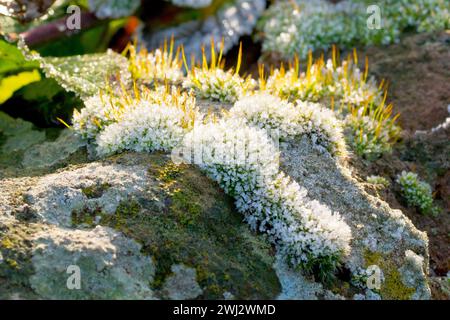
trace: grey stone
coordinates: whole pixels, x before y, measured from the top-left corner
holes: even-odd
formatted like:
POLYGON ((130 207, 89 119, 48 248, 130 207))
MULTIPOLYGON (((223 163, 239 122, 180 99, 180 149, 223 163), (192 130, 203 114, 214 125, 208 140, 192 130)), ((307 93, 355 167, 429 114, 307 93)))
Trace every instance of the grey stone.
POLYGON ((83 141, 69 129, 64 129, 55 141, 47 141, 43 143, 35 144, 24 153, 22 163, 24 167, 50 167, 67 158, 76 152, 86 144, 83 141))
POLYGON ((52 299, 155 299, 154 294, 150 287, 155 270, 152 258, 140 254, 141 246, 134 241, 109 228, 98 226, 89 231, 79 230, 69 230, 53 226, 35 235, 32 261, 35 273, 30 279, 31 287, 42 297, 52 299), (78 267, 80 271, 80 288, 69 286, 72 276, 70 266, 78 267))
POLYGON ((58 173, 47 175, 40 179, 37 184, 25 193, 26 202, 30 204, 31 208, 45 221, 50 223, 68 227, 72 226, 71 217, 74 210, 99 210, 105 213, 112 214, 116 211, 118 205, 123 201, 127 200, 130 195, 136 195, 146 192, 147 181, 148 183, 146 168, 143 166, 126 166, 119 164, 115 164, 91 163, 81 168, 66 171, 62 174, 58 173), (89 198, 88 190, 93 188, 101 189, 99 194, 93 198, 89 198))
POLYGON ((8 153, 22 151, 26 150, 32 146, 39 143, 43 142, 45 139, 45 131, 34 130, 32 123, 25 121, 21 119, 15 119, 4 113, 0 111, 0 132, 6 139, 6 140, 1 147, 0 153, 8 153))
POLYGON ((300 272, 290 269, 287 265, 285 261, 278 257, 274 266, 282 287, 282 291, 276 299, 283 300, 318 300, 318 295, 323 294, 324 289, 322 285, 304 277, 300 272))
MULTIPOLYGON (((366 193, 361 185, 352 176, 351 170, 345 163, 315 150, 307 139, 301 139, 297 141, 291 141, 285 144, 281 144, 281 168, 302 186, 308 190, 309 197, 327 205, 331 210, 339 212, 352 230, 351 252, 344 263, 355 275, 366 268, 366 256, 371 253, 378 253, 406 278, 410 276, 409 272, 405 273, 410 267, 399 268, 405 264, 411 265, 405 255, 411 256, 408 252, 413 252, 423 258, 415 258, 415 269, 423 274, 428 274, 428 239, 426 233, 418 230, 409 219, 399 210, 390 208, 388 204, 381 200, 366 193)), ((414 277, 415 289, 414 298, 427 298, 429 291, 425 276, 414 277)), ((409 287, 410 281, 404 281, 404 286, 409 287)))
POLYGON ((168 277, 165 282, 162 291, 167 297, 173 300, 195 299, 196 298, 203 293, 203 292, 196 280, 196 270, 192 268, 185 266, 181 264, 172 265, 171 270, 174 273, 168 277))
POLYGON ((170 39, 173 34, 176 45, 183 45, 187 58, 190 59, 191 55, 194 55, 197 62, 201 60, 201 47, 205 45, 205 52, 209 60, 211 38, 213 38, 218 45, 223 37, 224 41, 224 53, 228 52, 234 45, 238 44, 239 38, 244 35, 250 35, 258 19, 265 9, 266 0, 235 0, 222 6, 213 15, 206 17, 203 21, 195 20, 185 22, 173 27, 157 30, 144 30, 141 36, 147 48, 152 49, 158 48, 166 39, 170 39))

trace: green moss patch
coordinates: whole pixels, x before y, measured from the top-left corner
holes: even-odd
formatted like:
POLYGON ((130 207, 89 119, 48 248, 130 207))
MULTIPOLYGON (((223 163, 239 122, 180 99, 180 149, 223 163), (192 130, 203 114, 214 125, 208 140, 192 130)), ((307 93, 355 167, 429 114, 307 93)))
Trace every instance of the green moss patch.
POLYGON ((374 252, 367 250, 364 255, 365 259, 366 267, 373 265, 378 265, 383 272, 385 280, 381 285, 381 287, 378 293, 380 294, 383 299, 390 300, 410 300, 416 289, 408 287, 402 282, 401 275, 397 268, 392 262, 391 258, 382 254, 378 252, 374 252))
POLYGON ((150 201, 131 200, 121 203, 114 215, 103 215, 100 224, 112 227, 123 232, 127 236, 143 244, 143 251, 154 258, 157 267, 154 285, 154 289, 160 289, 171 272, 171 265, 181 263, 196 269, 198 281, 204 292, 202 299, 222 299, 224 292, 229 291, 239 298, 245 299, 258 298, 265 299, 274 298, 280 291, 280 284, 273 268, 273 250, 264 237, 252 233, 243 221, 243 217, 235 211, 232 199, 225 195, 217 185, 192 166, 183 165, 175 166, 166 155, 156 154, 149 156, 149 172, 160 188, 157 203, 150 201))
POLYGON ((87 197, 91 199, 94 198, 100 198, 106 190, 110 188, 112 186, 111 185, 107 183, 103 183, 99 185, 93 185, 82 189, 83 194, 87 197))
POLYGON ((83 224, 90 227, 95 227, 95 219, 97 215, 102 215, 103 213, 100 208, 92 209, 85 207, 85 208, 78 210, 74 210, 71 214, 71 218, 72 226, 76 227, 83 224))
POLYGON ((32 297, 33 294, 29 284, 29 278, 34 272, 31 260, 31 243, 30 239, 34 233, 41 229, 40 225, 22 222, 21 224, 0 225, 0 252, 4 261, 0 265, 0 299, 9 299, 11 294, 15 292, 22 297, 32 297))

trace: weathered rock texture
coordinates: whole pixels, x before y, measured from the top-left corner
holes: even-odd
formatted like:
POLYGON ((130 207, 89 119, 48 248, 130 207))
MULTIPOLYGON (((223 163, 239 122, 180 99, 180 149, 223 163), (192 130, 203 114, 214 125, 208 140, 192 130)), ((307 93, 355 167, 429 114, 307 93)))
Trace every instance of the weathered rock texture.
POLYGON ((32 264, 35 272, 30 279, 31 286, 41 297, 55 299, 149 299, 155 298, 150 287, 153 279, 155 269, 152 258, 141 254, 141 245, 117 232, 109 228, 98 226, 91 230, 70 230, 54 227, 46 228, 33 236, 32 264), (74 266, 80 270, 80 282, 78 286, 74 277, 78 275, 70 267, 74 266))
POLYGON ((227 296, 246 299, 277 297, 280 291, 280 284, 273 266, 273 250, 263 236, 252 233, 242 221, 242 216, 235 211, 232 200, 198 170, 191 166, 174 166, 168 155, 124 154, 106 160, 71 166, 56 172, 33 177, 5 176, 1 185, 2 203, 0 207, 0 251, 2 258, 0 265, 0 297, 4 298, 123 299, 154 299, 223 298, 227 296), (81 289, 69 289, 66 284, 71 276, 70 266, 80 267, 81 289))
POLYGON ((19 151, 4 147, 9 141, 24 132, 37 130, 17 120, 8 119, 2 129, 1 158, 0 211, 0 298, 25 298, 112 299, 116 298, 147 299, 207 299, 211 298, 272 299, 425 299, 431 297, 428 285, 428 242, 425 234, 417 230, 401 211, 391 209, 385 202, 367 194, 353 177, 347 165, 315 150, 306 138, 281 144, 281 169, 307 189, 310 197, 341 213, 352 229, 352 250, 335 282, 327 285, 315 282, 313 278, 290 269, 274 255, 274 250, 263 236, 252 233, 234 208, 233 201, 195 167, 186 165, 175 166, 168 155, 128 153, 92 162, 88 162, 85 147, 68 132, 64 132, 54 141, 38 139, 21 151, 19 161, 5 161, 19 151), (364 276, 368 265, 378 265, 382 272, 381 289, 367 290, 364 276), (81 289, 67 288, 69 266, 79 266, 81 274, 81 289), (48 160, 62 140, 67 142, 53 160, 48 160), (25 150, 35 150, 34 157, 26 154, 25 150), (14 130, 18 126, 26 129, 14 130))
POLYGON ((381 268, 384 278, 379 294, 386 299, 402 299, 406 298, 423 299, 430 299, 430 291, 424 277, 413 286, 409 280, 409 272, 428 274, 428 239, 426 234, 416 229, 410 220, 399 210, 391 209, 387 203, 366 193, 361 185, 352 177, 351 172, 345 165, 334 159, 315 150, 307 140, 291 141, 281 145, 282 156, 281 163, 282 169, 301 185, 307 189, 310 197, 327 205, 333 210, 341 213, 352 230, 353 239, 351 245, 351 252, 345 264, 355 274, 362 273, 370 265, 376 265, 381 268), (414 254, 415 263, 411 263, 410 258, 414 254))

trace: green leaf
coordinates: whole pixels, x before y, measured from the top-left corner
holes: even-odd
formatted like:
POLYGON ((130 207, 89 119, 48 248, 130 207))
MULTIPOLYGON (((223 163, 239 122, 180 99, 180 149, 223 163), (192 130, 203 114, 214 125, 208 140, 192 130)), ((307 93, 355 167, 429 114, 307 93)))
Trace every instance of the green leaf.
POLYGON ((76 93, 82 96, 89 96, 95 94, 100 90, 105 90, 109 82, 118 75, 123 75, 119 77, 125 81, 131 78, 128 72, 128 62, 126 58, 109 50, 105 53, 99 54, 92 54, 64 57, 46 57, 41 59, 41 67, 44 71, 47 77, 53 78, 65 89, 76 93))
POLYGON ((25 100, 34 101, 47 100, 51 100, 59 93, 65 90, 53 79, 45 78, 40 81, 32 83, 21 89, 20 93, 25 100))
POLYGON ((21 71, 30 70, 38 68, 39 64, 35 62, 26 60, 19 49, 15 46, 5 41, 0 39, 0 80, 7 74, 13 73, 21 71))
POLYGON ((0 39, 0 104, 9 99, 15 91, 33 82, 39 81, 41 78, 40 74, 37 69, 40 65, 38 63, 26 60, 19 49, 3 40, 0 39))
POLYGON ((27 71, 21 72, 16 75, 5 77, 0 81, 0 104, 6 101, 12 96, 15 91, 33 82, 41 80, 40 74, 37 69, 32 71, 27 71))
POLYGON ((89 54, 64 57, 42 57, 36 52, 31 52, 22 41, 20 46, 27 58, 34 61, 38 61, 42 69, 47 77, 55 79, 65 90, 76 93, 81 97, 90 96, 97 93, 98 91, 107 89, 109 84, 119 79, 126 84, 130 82, 131 76, 128 70, 128 62, 126 58, 110 50, 105 53, 89 54))

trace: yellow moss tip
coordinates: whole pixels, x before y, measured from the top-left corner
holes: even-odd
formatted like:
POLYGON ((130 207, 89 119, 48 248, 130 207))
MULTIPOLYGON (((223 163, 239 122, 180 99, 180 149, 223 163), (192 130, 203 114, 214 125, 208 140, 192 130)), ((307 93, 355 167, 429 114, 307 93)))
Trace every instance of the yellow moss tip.
POLYGON ((69 129, 72 129, 72 127, 65 122, 65 121, 58 117, 56 119, 65 126, 69 129))
POLYGON ((240 69, 242 61, 242 42, 240 42, 238 56, 237 60, 237 64, 235 74, 239 74, 240 69))

